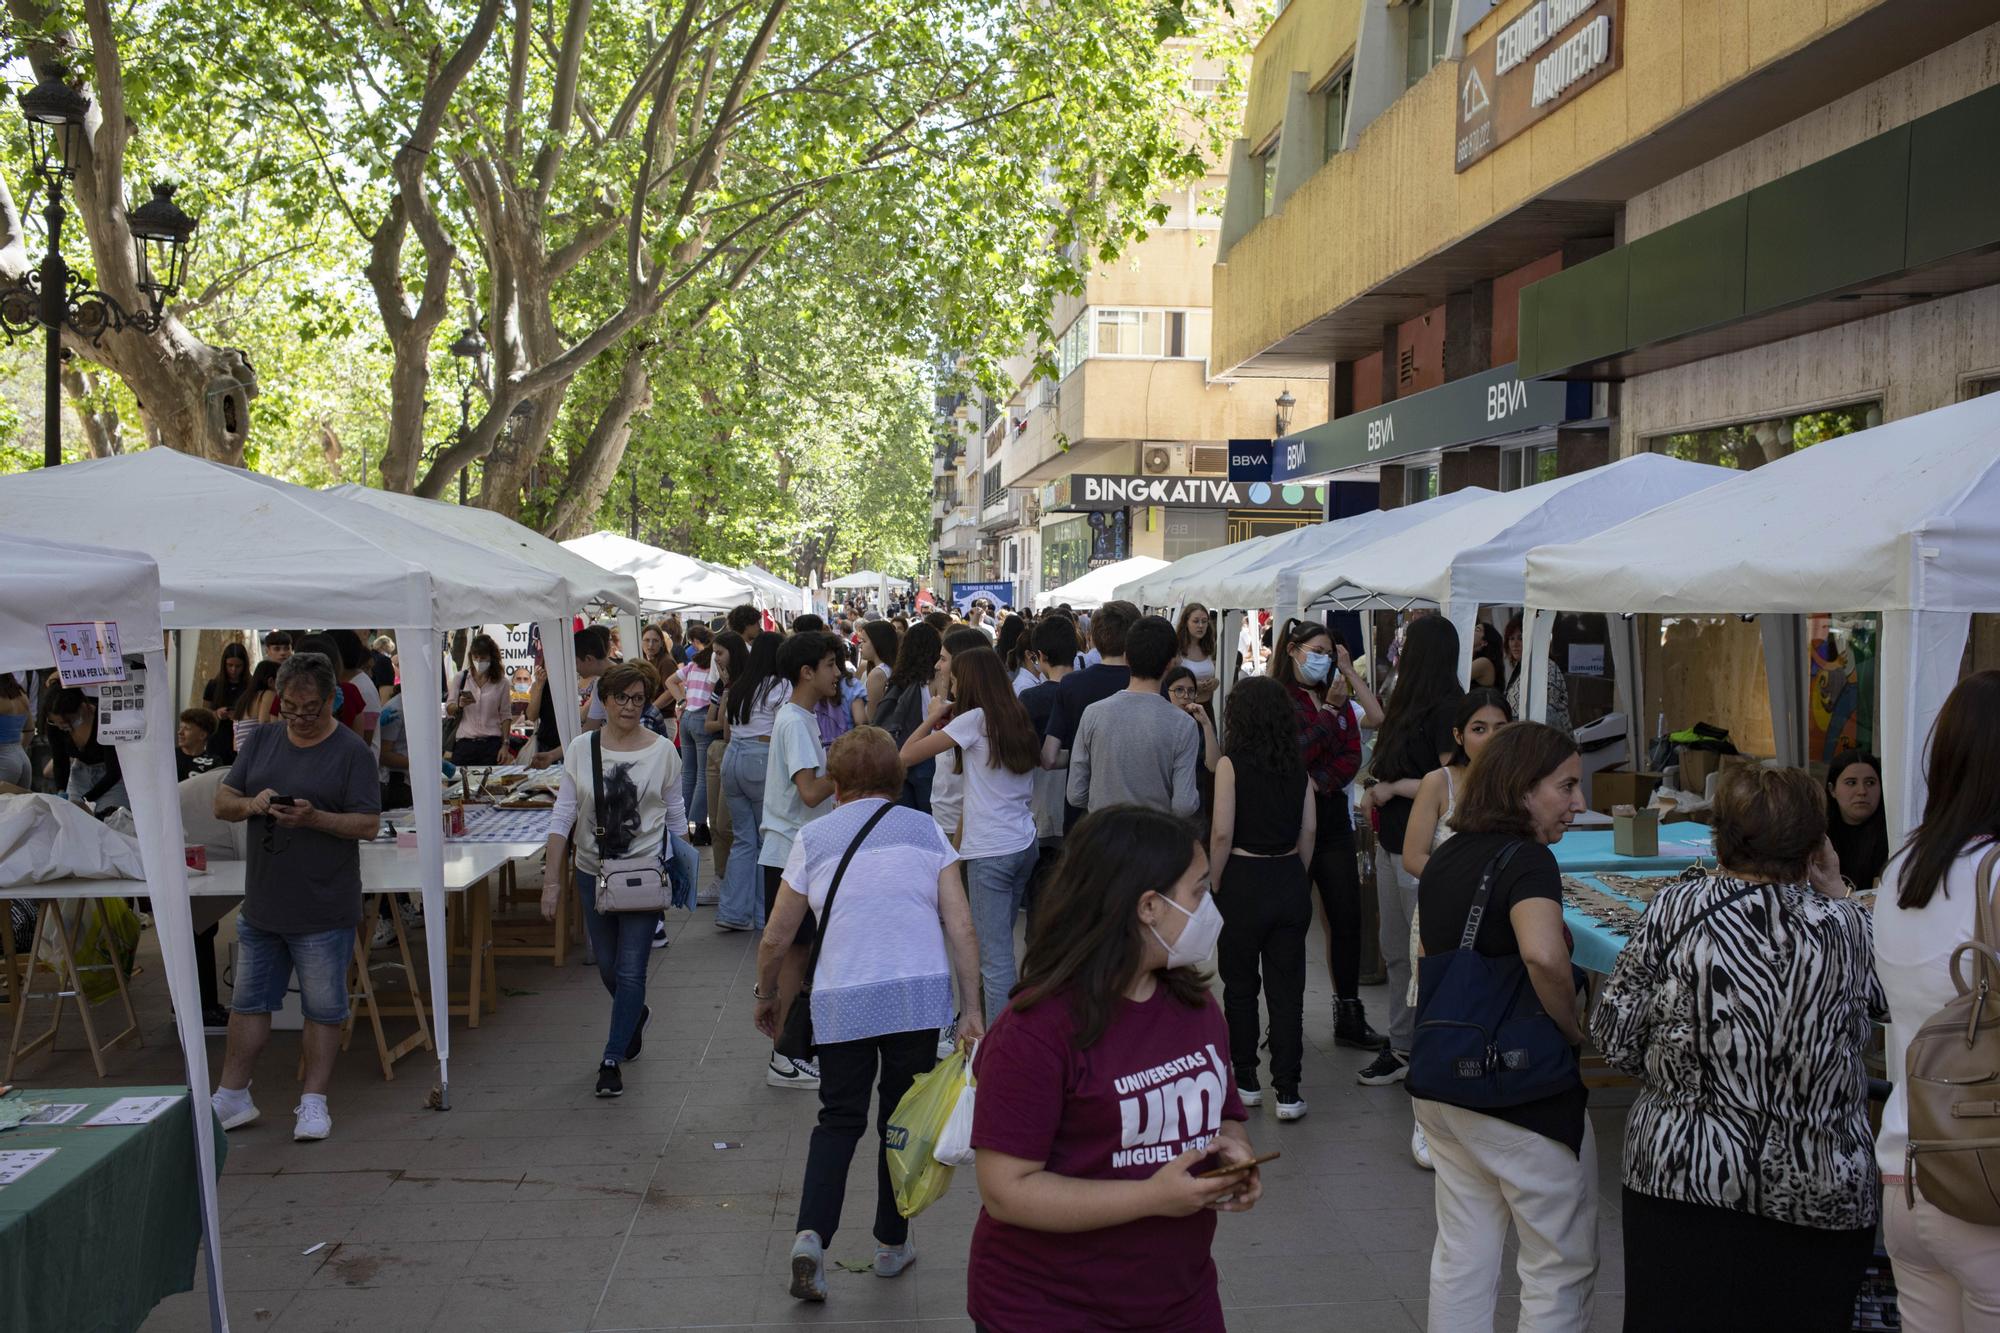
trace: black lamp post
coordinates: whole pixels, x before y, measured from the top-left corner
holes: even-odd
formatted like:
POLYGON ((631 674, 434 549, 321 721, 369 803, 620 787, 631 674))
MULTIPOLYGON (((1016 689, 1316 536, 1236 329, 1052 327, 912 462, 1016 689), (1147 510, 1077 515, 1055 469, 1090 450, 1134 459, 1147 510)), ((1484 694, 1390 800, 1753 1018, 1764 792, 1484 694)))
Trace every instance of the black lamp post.
POLYGON ((1294 395, 1286 387, 1275 400, 1276 411, 1275 418, 1275 433, 1277 437, 1282 437, 1288 433, 1291 419, 1296 402, 1294 395))
MULTIPOLYGON (((461 396, 461 416, 457 433, 457 442, 463 442, 469 423, 469 412, 474 379, 487 348, 475 325, 468 325, 448 349, 454 357, 470 364, 464 377, 461 396)), ((468 497, 468 467, 460 467, 458 474, 458 504, 465 505, 468 497)))
POLYGON ((105 333, 129 328, 150 334, 164 319, 164 305, 182 286, 195 224, 173 201, 174 186, 155 183, 151 199, 129 213, 127 222, 136 250, 138 288, 146 297, 148 309, 130 312, 107 293, 87 287, 61 256, 60 241, 66 214, 62 200, 62 183, 76 176, 90 98, 51 75, 19 99, 29 126, 36 172, 49 195, 43 211, 49 245, 39 269, 0 289, 0 328, 10 339, 45 330, 45 467, 61 463, 61 331, 65 327, 96 345, 105 333))
MULTIPOLYGON (((629 494, 629 537, 635 541, 639 540, 639 495, 637 471, 636 465, 628 470, 629 494)), ((665 495, 670 497, 676 484, 670 473, 662 472, 658 482, 658 489, 665 495)))

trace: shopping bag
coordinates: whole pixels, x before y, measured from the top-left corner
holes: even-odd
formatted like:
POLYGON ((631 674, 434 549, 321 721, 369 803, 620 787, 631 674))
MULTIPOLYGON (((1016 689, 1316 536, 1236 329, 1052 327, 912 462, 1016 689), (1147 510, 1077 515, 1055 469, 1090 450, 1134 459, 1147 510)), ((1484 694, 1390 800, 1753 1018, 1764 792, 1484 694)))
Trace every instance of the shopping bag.
POLYGON ((966 1165, 975 1161, 975 1152, 971 1140, 975 1108, 976 1086, 971 1070, 977 1047, 976 1041, 967 1057, 965 1082, 933 1153, 935 1160, 949 1166, 966 1165))
POLYGON ((118 981, 109 969, 114 966, 129 979, 134 966, 141 927, 138 917, 126 900, 119 898, 99 899, 100 912, 85 912, 83 929, 77 938, 74 954, 84 995, 93 1002, 103 1000, 117 991, 118 981))
POLYGON ((884 1136, 888 1172, 900 1215, 912 1218, 943 1195, 952 1180, 953 1168, 935 1159, 936 1148, 967 1081, 965 1055, 956 1051, 928 1072, 917 1077, 890 1117, 884 1136))

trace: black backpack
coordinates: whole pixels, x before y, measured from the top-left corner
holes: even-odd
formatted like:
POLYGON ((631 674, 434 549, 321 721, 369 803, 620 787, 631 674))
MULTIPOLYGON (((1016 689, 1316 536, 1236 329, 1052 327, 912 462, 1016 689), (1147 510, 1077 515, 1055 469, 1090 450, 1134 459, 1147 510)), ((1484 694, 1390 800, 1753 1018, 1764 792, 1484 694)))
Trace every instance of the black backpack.
POLYGON ((922 725, 924 719, 923 690, 922 685, 900 686, 891 684, 879 704, 874 724, 888 732, 899 747, 922 725))

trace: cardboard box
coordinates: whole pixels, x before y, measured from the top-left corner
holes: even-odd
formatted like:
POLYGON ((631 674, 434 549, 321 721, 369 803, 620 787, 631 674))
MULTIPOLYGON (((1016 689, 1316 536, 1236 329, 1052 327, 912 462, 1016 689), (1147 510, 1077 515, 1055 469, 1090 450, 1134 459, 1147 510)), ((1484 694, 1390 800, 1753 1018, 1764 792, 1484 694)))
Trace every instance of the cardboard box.
POLYGON ((1591 774, 1589 807, 1598 813, 1610 814, 1615 806, 1625 805, 1644 807, 1660 784, 1661 774, 1646 772, 1637 772, 1627 769, 1607 769, 1591 774))
POLYGON ((1708 778, 1719 771, 1725 756, 1715 751, 1684 748, 1679 751, 1680 789, 1699 797, 1706 795, 1708 778))
POLYGON ((1629 814, 1617 814, 1613 816, 1613 850, 1616 855, 1638 857, 1653 857, 1659 855, 1659 813, 1651 809, 1639 809, 1629 814))

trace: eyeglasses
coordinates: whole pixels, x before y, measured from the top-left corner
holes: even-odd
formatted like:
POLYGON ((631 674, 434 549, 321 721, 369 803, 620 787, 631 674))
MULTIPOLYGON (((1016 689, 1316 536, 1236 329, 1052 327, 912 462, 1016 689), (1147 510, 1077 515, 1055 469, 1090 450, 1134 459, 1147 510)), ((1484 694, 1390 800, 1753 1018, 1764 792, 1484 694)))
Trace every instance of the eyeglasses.
POLYGON ((628 708, 643 708, 648 701, 647 696, 643 693, 626 693, 610 698, 609 703, 628 708))
POLYGON ((322 700, 309 708, 301 708, 281 701, 278 708, 279 716, 287 721, 314 721, 322 715, 326 707, 326 701, 322 700))

